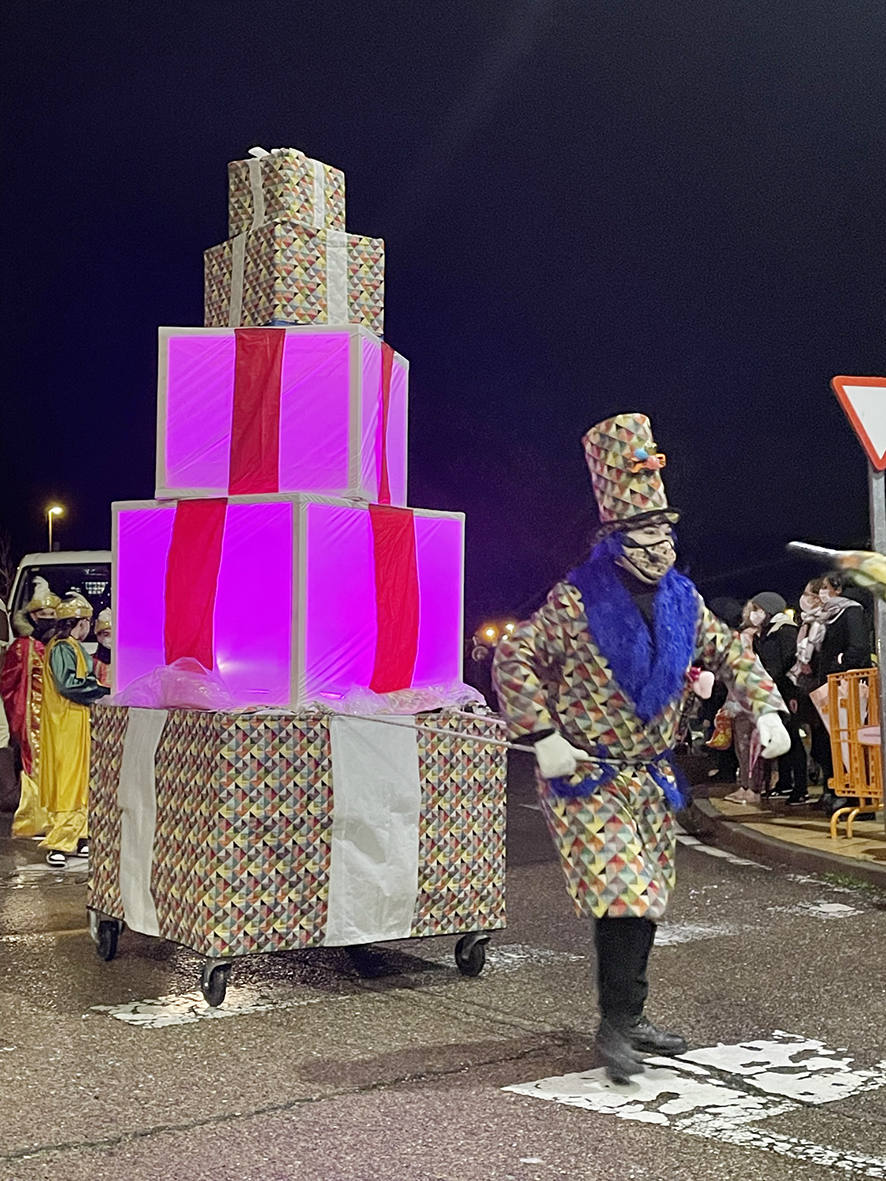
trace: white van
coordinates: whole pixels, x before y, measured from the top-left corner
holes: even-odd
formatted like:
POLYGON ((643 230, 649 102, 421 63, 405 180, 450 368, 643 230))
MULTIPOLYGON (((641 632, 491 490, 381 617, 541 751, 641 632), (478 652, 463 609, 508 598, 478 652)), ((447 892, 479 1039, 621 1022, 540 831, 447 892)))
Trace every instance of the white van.
MULTIPOLYGON (((49 553, 26 554, 19 562, 8 601, 8 611, 14 639, 15 617, 33 597, 34 579, 38 575, 45 579, 52 591, 61 598, 71 591, 77 591, 86 597, 93 606, 95 618, 103 608, 111 606, 111 551, 57 551, 49 553)), ((85 645, 90 652, 96 648, 94 636, 91 632, 85 645)))

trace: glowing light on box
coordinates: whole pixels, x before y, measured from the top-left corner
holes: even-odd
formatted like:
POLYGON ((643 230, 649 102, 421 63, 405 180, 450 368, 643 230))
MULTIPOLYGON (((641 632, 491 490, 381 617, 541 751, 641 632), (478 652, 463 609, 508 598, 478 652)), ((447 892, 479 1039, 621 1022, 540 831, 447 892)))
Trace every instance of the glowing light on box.
MULTIPOLYGON (((324 696, 333 700, 372 681, 380 641, 377 618, 376 553, 369 507, 327 499, 269 497, 231 497, 227 504, 211 626, 215 666, 240 708, 252 705, 297 706, 324 696)), ((114 666, 116 691, 165 662, 167 563, 176 515, 176 502, 114 505, 114 535, 116 652, 114 666)), ((413 516, 419 607, 417 646, 410 686, 422 688, 462 678, 463 515, 415 510, 413 516)), ((200 564, 207 556, 196 552, 187 559, 200 564)))
POLYGON ((384 407, 381 341, 367 330, 354 325, 329 330, 310 326, 272 329, 166 328, 159 329, 158 435, 156 489, 158 497, 226 496, 231 488, 232 454, 240 476, 235 490, 241 494, 303 492, 379 501, 382 488, 382 472, 386 468, 391 504, 406 504, 408 361, 395 353, 384 407), (279 429, 275 438, 261 435, 262 472, 253 485, 242 475, 244 445, 251 464, 255 459, 255 442, 232 442, 236 404, 247 407, 246 421, 267 417, 270 404, 279 429), (263 333, 262 341, 283 341, 279 366, 270 376, 261 354, 257 363, 243 363, 242 339, 254 341, 263 333), (266 393, 260 412, 254 412, 253 404, 259 385, 266 393))

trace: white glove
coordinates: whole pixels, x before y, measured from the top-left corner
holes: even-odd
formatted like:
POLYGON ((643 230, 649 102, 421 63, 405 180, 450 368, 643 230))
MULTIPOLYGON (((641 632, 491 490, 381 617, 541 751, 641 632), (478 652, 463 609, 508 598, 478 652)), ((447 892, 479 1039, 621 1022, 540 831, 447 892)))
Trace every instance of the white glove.
POLYGON ((578 762, 589 760, 590 756, 584 751, 573 747, 560 733, 556 732, 535 743, 533 747, 541 775, 547 779, 569 776, 575 772, 578 762))
POLYGON ((789 751, 791 744, 791 738, 777 713, 769 713, 761 716, 757 719, 756 726, 761 742, 761 756, 767 760, 777 758, 789 751))

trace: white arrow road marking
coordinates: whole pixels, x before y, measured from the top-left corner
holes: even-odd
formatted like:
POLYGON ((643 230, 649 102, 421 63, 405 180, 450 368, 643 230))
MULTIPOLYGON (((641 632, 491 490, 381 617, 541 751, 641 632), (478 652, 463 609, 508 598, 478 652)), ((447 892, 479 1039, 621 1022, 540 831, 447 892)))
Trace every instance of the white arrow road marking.
POLYGON ((689 1052, 678 1059, 649 1058, 646 1071, 625 1087, 611 1083, 601 1068, 507 1087, 503 1090, 627 1119, 664 1126, 683 1133, 728 1142, 877 1178, 886 1178, 886 1156, 870 1156, 764 1130, 754 1124, 812 1105, 832 1103, 862 1092, 886 1087, 886 1061, 871 1069, 852 1069, 852 1058, 839 1057, 820 1042, 776 1030, 771 1040, 760 1040, 734 1045, 719 1045, 689 1052))

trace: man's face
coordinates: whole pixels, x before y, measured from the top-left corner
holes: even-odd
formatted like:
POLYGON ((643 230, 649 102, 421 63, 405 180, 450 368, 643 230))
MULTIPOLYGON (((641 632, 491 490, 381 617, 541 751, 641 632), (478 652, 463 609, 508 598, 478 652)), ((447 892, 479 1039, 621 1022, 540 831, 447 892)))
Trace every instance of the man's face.
POLYGON ((55 610, 51 607, 46 608, 41 608, 30 613, 32 618, 32 619, 51 620, 55 618, 55 610))
POLYGON ((106 647, 110 648, 112 635, 111 631, 103 629, 95 632, 96 639, 98 643, 106 647))
POLYGON ((661 523, 640 526, 622 533, 623 554, 616 559, 617 563, 641 580, 652 585, 657 583, 674 565, 676 558, 673 530, 670 524, 661 523))
POLYGON ((78 620, 73 629, 71 634, 75 639, 82 640, 88 636, 90 628, 90 620, 86 618, 78 620))

